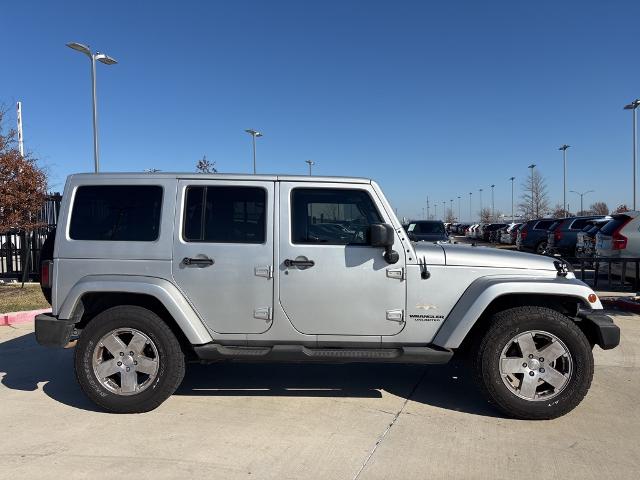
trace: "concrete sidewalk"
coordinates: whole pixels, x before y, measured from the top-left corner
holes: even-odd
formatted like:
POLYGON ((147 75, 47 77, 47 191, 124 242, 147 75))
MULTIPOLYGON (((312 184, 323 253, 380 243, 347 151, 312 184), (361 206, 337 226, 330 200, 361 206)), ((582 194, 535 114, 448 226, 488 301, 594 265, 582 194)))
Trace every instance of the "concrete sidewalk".
POLYGON ((622 330, 622 345, 607 353, 596 348, 596 370, 592 389, 583 403, 571 414, 553 421, 532 422, 507 419, 485 403, 471 383, 469 371, 457 366, 351 365, 251 365, 245 364, 191 365, 185 380, 178 392, 154 412, 137 415, 117 415, 100 412, 83 395, 74 379, 71 350, 47 349, 36 345, 31 323, 0 328, 0 478, 163 478, 372 479, 536 479, 636 479, 640 474, 640 372, 640 316, 615 317, 622 330))

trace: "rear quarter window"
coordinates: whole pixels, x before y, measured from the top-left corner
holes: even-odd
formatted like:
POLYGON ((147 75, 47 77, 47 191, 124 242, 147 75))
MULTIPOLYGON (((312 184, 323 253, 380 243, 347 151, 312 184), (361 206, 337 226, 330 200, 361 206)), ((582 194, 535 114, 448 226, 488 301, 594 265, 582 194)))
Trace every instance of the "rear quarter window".
POLYGON ((158 239, 162 204, 163 190, 161 186, 151 185, 101 185, 97 186, 80 186, 76 191, 71 216, 69 231, 70 238, 76 240, 111 241, 154 241, 158 239))
POLYGON ((603 235, 612 235, 615 230, 625 223, 626 223, 629 217, 624 216, 624 217, 615 218, 608 222, 600 231, 603 235))
POLYGON ((534 228, 537 230, 546 230, 550 227, 553 222, 552 220, 542 220, 537 223, 534 228))

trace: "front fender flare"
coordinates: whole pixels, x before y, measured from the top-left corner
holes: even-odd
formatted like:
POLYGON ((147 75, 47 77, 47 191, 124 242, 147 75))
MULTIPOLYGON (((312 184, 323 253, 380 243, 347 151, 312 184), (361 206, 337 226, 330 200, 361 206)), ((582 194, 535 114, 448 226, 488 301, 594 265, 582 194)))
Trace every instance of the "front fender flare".
POLYGON ((599 300, 593 303, 589 302, 588 296, 594 292, 590 287, 581 281, 574 278, 556 277, 491 276, 476 279, 463 294, 443 323, 436 335, 432 343, 443 348, 458 348, 476 322, 491 303, 499 297, 512 294, 550 295, 562 297, 572 297, 595 309, 603 309, 599 300))
POLYGON ((150 295, 160 301, 172 316, 191 344, 203 344, 213 341, 212 337, 197 314, 174 284, 164 279, 154 277, 110 275, 91 275, 83 278, 74 285, 67 296, 59 311, 58 319, 68 319, 72 318, 80 300, 84 294, 94 292, 116 292, 133 293, 150 295))

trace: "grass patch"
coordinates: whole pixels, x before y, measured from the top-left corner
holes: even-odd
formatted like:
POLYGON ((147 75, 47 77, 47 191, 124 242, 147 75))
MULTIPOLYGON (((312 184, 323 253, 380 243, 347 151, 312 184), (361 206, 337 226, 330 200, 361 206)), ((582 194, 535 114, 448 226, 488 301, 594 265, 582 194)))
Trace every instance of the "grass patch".
POLYGON ((50 307, 43 295, 39 285, 26 285, 22 289, 20 285, 6 284, 0 286, 0 313, 4 313, 20 311, 42 309, 50 307))

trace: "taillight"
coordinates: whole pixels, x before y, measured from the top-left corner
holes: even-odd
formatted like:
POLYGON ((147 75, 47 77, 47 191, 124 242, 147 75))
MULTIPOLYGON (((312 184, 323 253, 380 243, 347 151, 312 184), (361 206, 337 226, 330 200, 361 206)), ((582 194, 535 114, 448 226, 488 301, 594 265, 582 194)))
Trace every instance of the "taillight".
POLYGON ((40 283, 42 287, 47 288, 51 288, 52 282, 53 261, 43 261, 41 262, 40 279, 40 283))
POLYGON ((528 233, 527 228, 523 228, 520 232, 520 236, 521 240, 525 240, 527 236, 528 233))
POLYGON ((619 226, 612 234, 612 250, 621 250, 626 249, 628 240, 626 236, 622 235, 620 232, 624 226, 631 221, 631 217, 629 219, 619 226))

